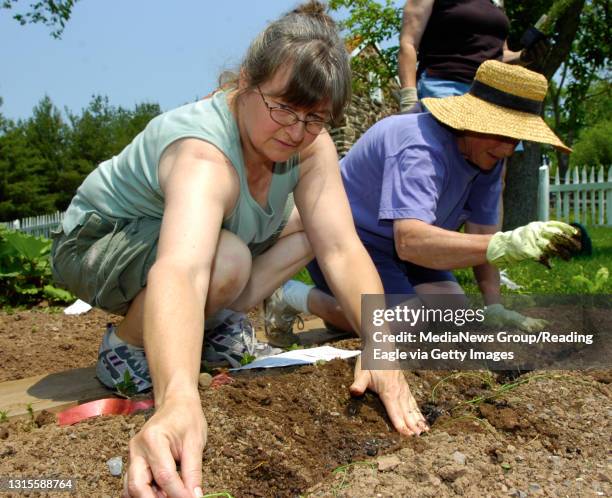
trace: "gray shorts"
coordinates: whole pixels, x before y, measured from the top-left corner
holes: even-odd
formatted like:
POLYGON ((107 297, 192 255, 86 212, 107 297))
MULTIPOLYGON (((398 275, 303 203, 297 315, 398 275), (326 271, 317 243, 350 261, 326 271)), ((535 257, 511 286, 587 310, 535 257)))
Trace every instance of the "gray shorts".
MULTIPOLYGON (((148 272, 155 261, 161 225, 161 219, 143 218, 128 220, 109 221, 96 213, 90 213, 83 223, 76 227, 69 235, 65 235, 61 227, 52 234, 53 242, 51 254, 51 266, 55 282, 64 287, 81 299, 91 305, 118 315, 125 315, 131 302, 147 283, 148 272)), ((287 222, 293 207, 293 200, 291 196, 287 203, 282 223, 270 238, 262 242, 248 245, 253 257, 260 255, 275 244, 287 222)))

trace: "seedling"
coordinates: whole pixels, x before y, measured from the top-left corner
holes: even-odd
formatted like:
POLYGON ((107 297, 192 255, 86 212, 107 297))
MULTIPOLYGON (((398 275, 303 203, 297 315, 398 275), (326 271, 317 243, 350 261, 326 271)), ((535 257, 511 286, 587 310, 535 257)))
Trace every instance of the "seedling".
POLYGON ((0 410, 0 423, 7 422, 8 420, 8 410, 0 410))
POLYGON ((240 362, 241 365, 244 366, 249 364, 256 360, 256 358, 255 356, 248 353, 245 353, 241 359, 240 362))
POLYGON ((493 381, 492 377, 490 373, 486 374, 478 374, 467 372, 461 372, 457 373, 454 373, 445 377, 438 382, 433 388, 430 396, 431 402, 435 404, 436 400, 435 398, 437 389, 445 383, 447 383, 449 380, 464 377, 473 377, 478 379, 482 381, 489 389, 493 389, 493 381))
POLYGON ((124 376, 122 382, 117 383, 115 386, 119 395, 124 397, 129 398, 137 394, 137 388, 128 370, 124 371, 124 376))
POLYGON ((27 403, 26 409, 28 413, 32 424, 33 424, 35 419, 34 412, 31 402, 28 405, 27 403))
POLYGON ((596 294, 601 291, 604 286, 607 282, 609 278, 609 271, 607 267, 600 267, 596 273, 593 279, 589 279, 589 278, 583 275, 574 275, 572 278, 573 282, 584 289, 587 293, 592 294, 596 294))
POLYGON ((202 497, 204 498, 215 498, 219 497, 228 498, 235 498, 228 492, 220 492, 218 493, 207 494, 202 497))
POLYGON ((346 483, 348 471, 351 468, 359 465, 368 466, 374 471, 376 470, 376 464, 372 462, 364 461, 358 461, 343 465, 338 467, 331 472, 334 474, 342 474, 342 478, 340 483, 332 489, 333 495, 336 496, 338 492, 346 487, 346 483))

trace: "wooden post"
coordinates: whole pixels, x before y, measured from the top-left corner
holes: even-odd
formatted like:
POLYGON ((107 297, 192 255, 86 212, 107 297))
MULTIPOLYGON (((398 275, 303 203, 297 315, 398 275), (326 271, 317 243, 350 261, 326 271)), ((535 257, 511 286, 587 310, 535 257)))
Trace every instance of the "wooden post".
MULTIPOLYGON (((606 226, 612 226, 612 189, 608 189, 605 196, 606 206, 606 226)), ((612 182, 612 166, 610 166, 608 170, 608 182, 612 182)))
POLYGON ((548 166, 545 164, 539 167, 538 201, 538 221, 549 221, 549 182, 550 182, 548 166))
MULTIPOLYGON (((562 193, 563 205, 563 218, 565 222, 570 222, 570 195, 571 195, 569 191, 565 191, 562 193)), ((564 179, 564 185, 570 185, 571 183, 570 174, 570 170, 568 169, 565 174, 564 179)))
POLYGON ((579 174, 578 167, 575 167, 573 171, 573 177, 572 182, 574 186, 573 191, 572 189, 573 196, 574 206, 573 204, 574 217, 573 221, 580 222, 580 196, 579 187, 580 179, 579 174))

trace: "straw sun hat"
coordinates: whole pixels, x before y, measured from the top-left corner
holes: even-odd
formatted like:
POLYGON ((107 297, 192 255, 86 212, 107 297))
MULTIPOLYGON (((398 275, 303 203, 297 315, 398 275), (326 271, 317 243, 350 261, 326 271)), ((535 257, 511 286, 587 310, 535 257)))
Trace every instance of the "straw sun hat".
POLYGON ((486 134, 500 135, 517 139, 549 144, 567 153, 572 151, 554 134, 541 117, 542 107, 548 86, 546 78, 542 75, 519 66, 506 64, 495 60, 483 62, 478 69, 474 80, 468 94, 442 98, 423 98, 422 102, 437 120, 457 130, 464 130, 486 134))

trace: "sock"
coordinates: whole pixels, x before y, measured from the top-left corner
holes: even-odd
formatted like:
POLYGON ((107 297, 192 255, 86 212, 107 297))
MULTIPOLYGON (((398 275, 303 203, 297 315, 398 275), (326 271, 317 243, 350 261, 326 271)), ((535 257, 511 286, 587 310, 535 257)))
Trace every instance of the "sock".
POLYGON ((205 330, 211 330, 215 328, 225 321, 228 318, 238 312, 228 309, 221 309, 216 313, 210 316, 205 318, 205 330))
POLYGON ((108 342, 109 346, 114 347, 112 348, 119 346, 126 345, 133 348, 144 349, 140 346, 136 346, 125 341, 119 337, 116 333, 117 327, 112 325, 112 331, 108 337, 108 342))
POLYGON ((299 281, 294 280, 290 280, 283 285, 283 298, 286 303, 297 311, 308 314, 310 313, 307 303, 310 290, 315 286, 311 285, 307 285, 299 281))

